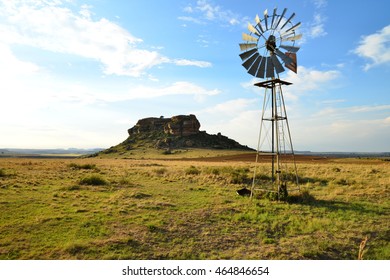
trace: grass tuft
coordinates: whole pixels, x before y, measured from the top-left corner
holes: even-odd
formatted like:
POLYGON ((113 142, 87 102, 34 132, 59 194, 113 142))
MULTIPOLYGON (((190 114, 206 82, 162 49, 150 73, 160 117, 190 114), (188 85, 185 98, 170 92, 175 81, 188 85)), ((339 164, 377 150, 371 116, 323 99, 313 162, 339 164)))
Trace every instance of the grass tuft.
POLYGON ((185 171, 185 174, 188 175, 198 175, 202 172, 199 169, 194 166, 192 166, 188 167, 185 171))
POLYGON ((83 164, 72 163, 68 164, 68 168, 69 167, 72 169, 78 170, 82 169, 87 170, 97 170, 97 168, 95 164, 83 164))
POLYGON ((92 176, 85 177, 81 179, 79 183, 82 185, 88 185, 99 186, 108 185, 108 183, 105 179, 98 175, 90 175, 92 176))
POLYGON ((309 191, 305 190, 303 190, 297 195, 289 195, 287 198, 287 202, 292 203, 307 204, 311 204, 315 203, 316 199, 315 198, 309 191))
POLYGON ((160 175, 160 176, 165 174, 167 171, 167 169, 165 168, 156 168, 158 169, 154 169, 153 172, 158 175, 160 175))
POLYGON ((0 169, 0 177, 6 177, 7 175, 4 169, 0 169))

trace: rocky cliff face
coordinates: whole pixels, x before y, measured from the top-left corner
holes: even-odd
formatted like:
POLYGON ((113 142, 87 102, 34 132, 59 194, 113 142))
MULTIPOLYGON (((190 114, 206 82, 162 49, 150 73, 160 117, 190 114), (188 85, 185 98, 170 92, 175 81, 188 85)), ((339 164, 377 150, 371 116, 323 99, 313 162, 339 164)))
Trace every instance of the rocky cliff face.
POLYGON ((193 148, 220 149, 253 150, 219 133, 216 135, 211 135, 203 131, 199 131, 200 123, 195 115, 179 115, 168 118, 160 117, 152 117, 141 119, 132 128, 128 129, 129 136, 125 141, 102 152, 102 154, 117 153, 120 155, 130 153, 135 150, 160 149, 169 152, 176 149, 189 149, 193 148))
POLYGON ((170 118, 166 118, 162 117, 158 118, 150 117, 152 118, 145 118, 138 121, 136 125, 128 130, 129 136, 137 134, 152 132, 162 132, 168 135, 179 136, 187 136, 194 135, 199 133, 200 124, 195 115, 182 115, 174 116, 170 118))

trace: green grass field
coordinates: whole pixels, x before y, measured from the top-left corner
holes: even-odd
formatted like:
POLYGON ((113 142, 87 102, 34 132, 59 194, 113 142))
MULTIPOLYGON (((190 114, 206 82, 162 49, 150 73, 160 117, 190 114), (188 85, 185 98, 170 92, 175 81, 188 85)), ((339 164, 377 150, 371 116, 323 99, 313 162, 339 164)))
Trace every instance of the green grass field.
POLYGON ((297 164, 303 196, 292 197, 291 202, 278 202, 265 199, 253 199, 237 196, 236 189, 244 187, 251 175, 255 163, 235 162, 213 162, 170 159, 166 160, 142 159, 91 158, 81 159, 0 159, 0 259, 357 259, 361 241, 367 236, 368 240, 364 252, 364 259, 390 259, 390 162, 379 159, 336 159, 323 162, 306 162, 297 164))

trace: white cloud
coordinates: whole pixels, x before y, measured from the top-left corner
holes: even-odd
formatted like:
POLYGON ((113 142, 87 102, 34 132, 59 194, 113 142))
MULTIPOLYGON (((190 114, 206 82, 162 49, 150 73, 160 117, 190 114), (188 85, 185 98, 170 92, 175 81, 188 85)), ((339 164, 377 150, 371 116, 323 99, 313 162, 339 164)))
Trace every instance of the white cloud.
POLYGON ((361 57, 368 59, 370 62, 365 65, 364 68, 366 71, 373 67, 381 65, 388 65, 390 62, 390 25, 387 25, 381 30, 371 35, 363 36, 358 47, 353 51, 356 54, 361 57))
POLYGON ((325 20, 324 16, 318 13, 314 14, 313 22, 310 24, 308 33, 309 37, 314 38, 322 37, 328 34, 327 33, 325 30, 324 24, 325 20))
MULTIPOLYGON (((293 83, 293 85, 284 87, 283 92, 286 100, 297 100, 299 96, 309 92, 321 90, 329 86, 329 83, 335 81, 341 76, 341 72, 337 70, 332 70, 324 71, 318 70, 311 68, 307 68, 303 66, 298 66, 298 75, 288 70, 286 77, 282 79, 293 83)), ((258 92, 258 88, 253 85, 259 80, 253 78, 247 82, 241 83, 241 86, 246 89, 258 92)))
POLYGON ((347 101, 344 99, 334 99, 332 100, 324 100, 320 102, 323 104, 330 104, 343 103, 347 101))
POLYGON ((179 17, 178 18, 178 19, 183 21, 192 22, 198 24, 204 24, 206 23, 194 17, 186 16, 181 16, 179 17))
POLYGON ((196 66, 201 68, 205 68, 210 67, 213 65, 209 62, 203 61, 190 60, 186 59, 176 59, 172 61, 177 65, 182 66, 196 66))
POLYGON ((169 96, 193 96, 195 100, 202 100, 202 97, 218 95, 222 92, 218 89, 207 89, 199 85, 185 81, 179 81, 165 86, 155 86, 135 85, 130 87, 130 88, 108 93, 102 91, 97 88, 89 88, 85 86, 76 84, 70 85, 66 85, 64 89, 56 92, 54 96, 57 101, 60 100, 68 103, 81 104, 103 103, 120 102, 134 100, 150 99, 169 96))
POLYGON ((327 35, 327 33, 325 29, 326 16, 324 15, 325 13, 325 8, 327 5, 327 0, 313 0, 312 2, 314 6, 313 18, 312 20, 308 22, 303 24, 302 31, 303 35, 304 35, 300 43, 303 44, 305 43, 307 39, 313 39, 325 36, 327 35))
POLYGON ((71 9, 63 6, 61 1, 41 1, 37 0, 23 1, 14 1, 0 0, 0 17, 4 20, 0 21, 0 41, 8 45, 15 44, 34 47, 55 53, 70 54, 98 61, 104 66, 104 73, 110 75, 121 75, 138 77, 144 74, 146 70, 163 63, 174 63, 178 65, 187 65, 204 67, 205 63, 196 62, 184 64, 176 63, 174 59, 167 58, 156 51, 151 51, 138 48, 138 44, 142 43, 142 39, 135 37, 119 25, 104 18, 97 20, 92 19, 91 6, 83 5, 78 13, 74 13, 71 9))
POLYGON ((199 116, 202 126, 208 133, 215 134, 220 132, 224 135, 237 141, 241 144, 255 147, 258 133, 259 121, 261 115, 259 101, 258 99, 248 99, 241 98, 237 99, 229 100, 204 109, 198 112, 194 112, 199 116))
POLYGON ((200 86, 190 82, 180 81, 165 87, 153 87, 139 86, 131 89, 129 93, 121 97, 120 96, 120 100, 143 99, 147 99, 165 96, 176 95, 192 95, 196 97, 205 96, 211 96, 220 94, 221 91, 217 89, 208 90, 200 86))
POLYGON ((386 152, 390 151, 390 146, 388 140, 390 136, 390 119, 389 115, 390 109, 390 105, 366 105, 362 106, 338 107, 329 107, 325 108, 320 111, 309 116, 302 117, 293 123, 293 135, 299 149, 307 150, 326 151, 337 151, 386 152), (373 145, 368 145, 368 143, 376 143, 373 145))
POLYGON ((284 79, 293 83, 293 88, 286 87, 287 90, 295 95, 304 94, 302 93, 318 90, 320 90, 329 84, 329 82, 333 81, 339 78, 341 75, 340 71, 336 70, 321 71, 311 68, 307 68, 303 66, 298 66, 298 75, 290 71, 288 71, 287 77, 284 79))
MULTIPOLYGON (((8 46, 0 42, 0 77, 5 78, 12 76, 16 76, 32 74, 36 73, 40 70, 39 66, 33 63, 26 61, 19 60, 12 52, 8 46)), ((5 81, 8 79, 4 79, 5 81)))
POLYGON ((295 148, 298 150, 325 151, 354 152, 390 152, 390 146, 388 140, 390 136, 389 122, 385 123, 387 119, 376 118, 372 119, 356 119, 346 115, 344 118, 337 119, 326 117, 312 117, 293 122, 292 134, 295 148), (368 143, 375 143, 369 146, 368 143))
POLYGON ((257 102, 257 99, 247 99, 242 98, 238 99, 230 100, 216 105, 212 107, 207 108, 203 111, 206 113, 211 113, 221 115, 219 114, 230 115, 237 115, 237 114, 247 110, 248 108, 249 107, 257 102))
POLYGON ((327 0, 313 0, 313 2, 316 8, 322 8, 326 6, 327 6, 327 0))
POLYGON ((242 17, 239 15, 218 5, 215 4, 208 0, 198 0, 195 7, 189 6, 186 7, 182 10, 192 16, 182 16, 177 19, 192 22, 198 24, 205 24, 209 21, 218 22, 224 25, 233 26, 247 21, 247 17, 242 17))
POLYGON ((351 114, 357 114, 362 115, 363 113, 367 113, 385 111, 390 111, 390 105, 375 105, 371 106, 368 105, 364 106, 354 106, 350 107, 338 108, 329 107, 322 110, 315 114, 317 116, 327 116, 330 118, 333 116, 351 116, 351 114))

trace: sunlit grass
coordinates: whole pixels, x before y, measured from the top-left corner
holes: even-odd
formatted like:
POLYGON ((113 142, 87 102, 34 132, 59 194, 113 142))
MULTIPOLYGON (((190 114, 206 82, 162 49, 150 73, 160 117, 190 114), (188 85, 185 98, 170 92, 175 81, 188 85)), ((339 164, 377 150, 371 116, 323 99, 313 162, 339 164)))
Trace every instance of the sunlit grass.
MULTIPOLYGON (((361 241, 368 236, 363 259, 390 259, 389 230, 390 162, 379 160, 334 160, 322 163, 299 163, 298 168, 302 192, 291 194, 287 202, 279 202, 266 199, 250 199, 236 195, 236 190, 249 184, 254 168, 253 163, 162 160, 108 159, 89 158, 85 159, 0 159, 0 259, 357 259, 361 241)), ((259 176, 265 180, 269 178, 264 164, 259 164, 259 176)))

